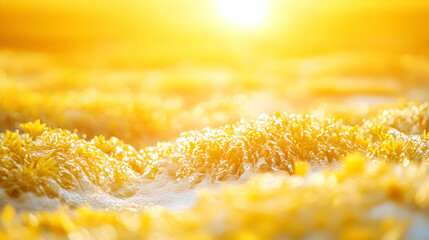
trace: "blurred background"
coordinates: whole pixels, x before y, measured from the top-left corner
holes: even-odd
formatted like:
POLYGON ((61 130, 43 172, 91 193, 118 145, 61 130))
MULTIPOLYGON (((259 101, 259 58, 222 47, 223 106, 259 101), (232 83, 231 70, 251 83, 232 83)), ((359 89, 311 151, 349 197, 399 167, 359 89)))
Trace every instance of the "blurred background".
POLYGON ((63 0, 1 0, 0 6, 0 120, 2 129, 16 129, 18 123, 39 118, 53 127, 62 127, 89 136, 98 135, 115 136, 137 146, 154 143, 176 137, 182 131, 219 126, 246 118, 253 118, 260 114, 278 111, 298 111, 317 108, 323 103, 334 103, 339 110, 342 104, 357 104, 361 110, 365 106, 395 101, 399 98, 427 100, 429 83, 429 30, 429 2, 413 0, 363 0, 359 1, 273 0, 102 0, 69 1, 63 0))
POLYGON ((0 43, 3 47, 52 52, 82 51, 101 52, 110 55, 126 55, 116 61, 125 64, 134 60, 141 66, 158 66, 185 61, 194 61, 207 63, 228 64, 248 63, 273 58, 305 57, 336 52, 365 51, 410 54, 427 54, 428 50, 429 33, 425 29, 429 22, 428 7, 427 1, 405 0, 392 1, 384 0, 342 1, 326 0, 322 1, 310 0, 295 1, 291 0, 205 0, 201 1, 187 0, 169 0, 155 1, 147 0, 101 1, 97 0, 79 1, 52 0, 30 1, 21 1, 3 0, 0 4, 1 37, 0 43))
POLYGON ((429 33, 425 29, 429 22, 427 1, 383 0, 372 1, 368 0, 359 1, 307 0, 300 1, 286 0, 205 0, 201 1, 187 0, 171 0, 153 1, 149 0, 101 1, 97 0, 81 1, 50 0, 34 1, 20 1, 3 0, 0 4, 1 37, 0 43, 3 47, 52 52, 86 51, 105 52, 112 54, 133 54, 127 58, 138 58, 139 63, 154 66, 187 60, 226 64, 249 62, 270 58, 305 57, 336 52, 371 51, 410 54, 427 54, 428 50, 429 33))

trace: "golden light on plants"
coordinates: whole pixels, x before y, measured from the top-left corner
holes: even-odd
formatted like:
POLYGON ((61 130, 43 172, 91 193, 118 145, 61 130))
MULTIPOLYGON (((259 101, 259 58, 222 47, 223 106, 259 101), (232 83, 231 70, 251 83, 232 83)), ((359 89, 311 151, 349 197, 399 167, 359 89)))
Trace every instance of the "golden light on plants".
POLYGON ((0 0, 0 239, 79 239, 83 240, 146 239, 341 239, 426 239, 429 234, 429 47, 429 2, 416 0, 327 0, 323 1, 311 0, 84 0, 0 0))

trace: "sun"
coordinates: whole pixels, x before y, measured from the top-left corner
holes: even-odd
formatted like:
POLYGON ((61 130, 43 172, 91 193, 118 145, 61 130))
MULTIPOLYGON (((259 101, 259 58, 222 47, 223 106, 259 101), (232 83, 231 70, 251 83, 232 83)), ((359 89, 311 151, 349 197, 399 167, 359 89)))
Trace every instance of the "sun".
POLYGON ((267 12, 268 6, 268 0, 217 0, 217 3, 220 14, 228 21, 233 24, 237 26, 244 27, 255 27, 263 24, 266 19, 267 12))

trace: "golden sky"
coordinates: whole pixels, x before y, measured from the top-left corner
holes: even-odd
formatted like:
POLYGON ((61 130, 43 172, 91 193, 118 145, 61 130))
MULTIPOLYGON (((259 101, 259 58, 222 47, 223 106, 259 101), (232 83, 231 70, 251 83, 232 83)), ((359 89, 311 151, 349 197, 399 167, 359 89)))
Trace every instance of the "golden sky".
POLYGON ((272 58, 301 57, 338 52, 369 51, 396 52, 409 54, 427 54, 429 50, 429 2, 411 0, 386 1, 364 0, 360 1, 308 0, 293 1, 289 0, 197 0, 120 0, 77 0, 73 1, 59 0, 41 0, 37 1, 23 0, 1 0, 0 5, 0 48, 11 48, 50 51, 61 51, 90 50, 117 52, 125 51, 143 54, 148 58, 161 59, 165 61, 183 59, 216 61, 234 58, 272 58))

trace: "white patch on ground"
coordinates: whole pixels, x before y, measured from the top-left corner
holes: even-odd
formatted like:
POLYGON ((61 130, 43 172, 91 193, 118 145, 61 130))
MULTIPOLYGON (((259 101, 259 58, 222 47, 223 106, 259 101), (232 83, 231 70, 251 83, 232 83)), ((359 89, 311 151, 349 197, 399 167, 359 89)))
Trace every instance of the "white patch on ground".
POLYGON ((428 239, 429 233, 429 217, 428 213, 420 212, 415 209, 406 208, 393 202, 386 202, 372 209, 370 215, 376 219, 380 219, 387 216, 391 216, 401 220, 409 220, 409 224, 404 239, 417 240, 423 240, 428 239))
POLYGON ((197 200, 197 190, 203 188, 215 188, 220 184, 215 184, 208 181, 195 185, 186 180, 177 181, 165 175, 162 175, 153 180, 144 179, 131 185, 124 186, 117 191, 110 194, 103 191, 100 188, 93 185, 84 187, 84 190, 67 190, 59 187, 56 189, 59 194, 59 198, 50 198, 46 196, 38 196, 33 193, 28 192, 21 195, 17 198, 13 198, 7 195, 3 189, 0 189, 0 210, 4 205, 9 204, 19 211, 54 210, 65 204, 72 208, 80 206, 87 205, 94 209, 115 210, 127 209, 136 212, 141 211, 150 206, 156 205, 167 208, 172 211, 180 211, 193 206, 197 200), (132 193, 127 196, 125 193, 132 193))

